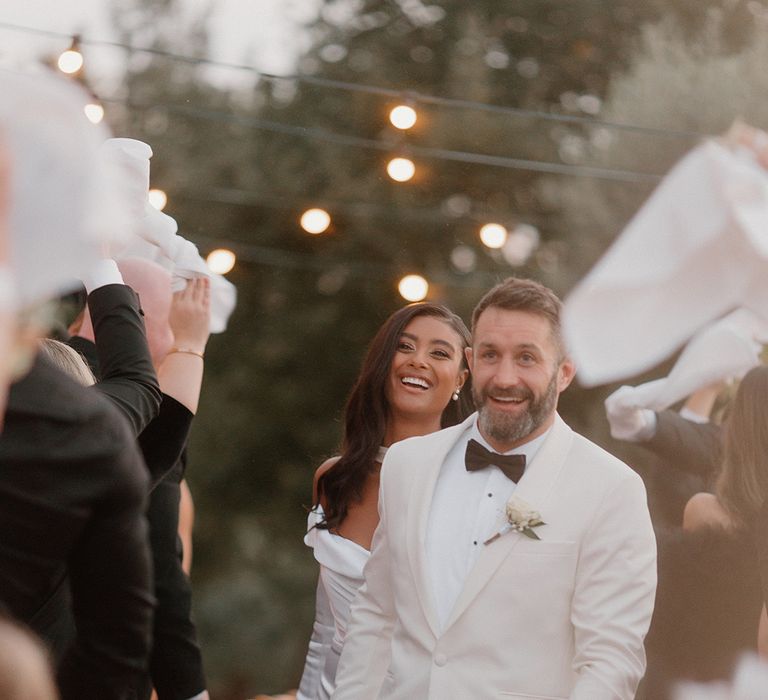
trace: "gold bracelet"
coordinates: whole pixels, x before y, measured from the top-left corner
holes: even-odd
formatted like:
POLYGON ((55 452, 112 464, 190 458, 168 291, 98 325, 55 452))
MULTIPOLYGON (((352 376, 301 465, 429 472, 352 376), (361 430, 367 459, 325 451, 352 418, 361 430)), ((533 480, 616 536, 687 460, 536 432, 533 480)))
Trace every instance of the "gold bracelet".
POLYGON ((204 360, 204 353, 192 349, 180 347, 173 347, 169 352, 169 354, 176 353, 189 354, 194 355, 204 360))

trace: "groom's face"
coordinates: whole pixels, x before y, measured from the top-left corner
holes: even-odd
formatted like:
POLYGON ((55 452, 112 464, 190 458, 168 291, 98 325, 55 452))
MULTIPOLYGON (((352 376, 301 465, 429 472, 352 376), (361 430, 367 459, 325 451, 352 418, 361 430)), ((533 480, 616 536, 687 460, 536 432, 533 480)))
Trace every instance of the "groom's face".
POLYGON ((467 355, 473 378, 472 387, 473 397, 479 414, 478 425, 482 434, 497 451, 507 451, 544 433, 553 422, 559 394, 567 387, 573 377, 574 369, 569 360, 562 360, 547 317, 530 312, 489 307, 478 317, 474 331, 472 348, 468 350, 467 355))

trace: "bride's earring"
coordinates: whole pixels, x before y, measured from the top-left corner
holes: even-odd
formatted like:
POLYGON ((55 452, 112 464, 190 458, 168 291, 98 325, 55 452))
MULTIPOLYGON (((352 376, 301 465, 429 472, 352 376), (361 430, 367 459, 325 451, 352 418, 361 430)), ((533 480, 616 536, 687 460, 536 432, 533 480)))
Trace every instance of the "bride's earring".
POLYGON ((452 395, 452 399, 453 401, 457 401, 459 398, 460 393, 460 389, 458 388, 457 388, 452 395))

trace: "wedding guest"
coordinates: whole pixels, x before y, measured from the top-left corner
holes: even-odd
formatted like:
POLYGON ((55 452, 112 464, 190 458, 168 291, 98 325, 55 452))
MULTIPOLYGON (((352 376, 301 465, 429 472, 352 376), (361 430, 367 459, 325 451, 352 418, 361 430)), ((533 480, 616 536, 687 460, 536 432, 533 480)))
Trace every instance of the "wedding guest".
POLYGON ((467 352, 477 412, 457 426, 394 444, 381 465, 378 525, 361 587, 353 605, 339 666, 334 700, 546 697, 579 700, 631 700, 645 669, 643 642, 651 618, 656 582, 656 549, 642 481, 629 467, 570 429, 556 413, 558 398, 576 372, 565 351, 560 329, 561 304, 553 292, 534 281, 510 278, 488 292, 473 311, 472 346, 467 352))
POLYGON ((345 639, 350 604, 362 582, 362 572, 369 555, 373 534, 378 522, 379 475, 382 459, 389 446, 400 440, 430 433, 461 420, 468 413, 462 388, 468 376, 464 354, 470 335, 461 319, 444 307, 429 303, 417 303, 399 310, 388 318, 372 340, 356 382, 348 398, 344 415, 344 433, 340 455, 328 460, 317 469, 313 486, 313 508, 309 517, 309 530, 304 542, 312 547, 320 568, 316 605, 316 618, 298 694, 298 700, 328 699, 334 691, 336 667, 345 639))
MULTIPOLYGON (((182 551, 178 536, 180 484, 185 468, 185 448, 192 420, 197 410, 203 377, 204 353, 209 334, 210 288, 208 280, 200 277, 190 280, 182 291, 172 294, 170 274, 156 263, 138 258, 127 258, 119 261, 118 266, 125 280, 141 296, 149 348, 163 396, 159 416, 144 429, 138 439, 154 485, 147 512, 154 569, 154 588, 157 605, 154 621, 150 672, 137 690, 138 698, 150 698, 153 684, 160 699, 207 698, 206 683, 195 627, 191 617, 191 585, 182 568, 182 551)), ((94 331, 87 313, 78 332, 81 339, 92 340, 94 331)))
POLYGON ((12 353, 16 359, 0 446, 0 604, 12 617, 32 627, 48 624, 38 616, 63 575, 69 575, 72 606, 76 620, 76 636, 57 668, 57 682, 63 700, 122 700, 144 667, 148 653, 152 606, 146 524, 143 514, 147 483, 144 466, 126 421, 106 398, 70 379, 39 356, 36 341, 47 325, 43 304, 68 288, 96 258, 102 243, 123 225, 123 209, 114 180, 99 166, 97 152, 106 132, 83 117, 88 95, 68 81, 45 74, 21 75, 4 70, 0 71, 0 125, 11 155, 11 190, 9 232, 12 240, 10 264, 20 318, 12 353))
POLYGON ((765 410, 765 397, 768 390, 768 367, 760 366, 749 371, 741 381, 723 427, 722 458, 714 494, 703 492, 694 495, 685 506, 682 534, 676 537, 667 536, 659 539, 659 584, 654 617, 648 637, 649 671, 647 681, 648 698, 665 698, 671 683, 680 679, 703 681, 729 678, 740 655, 747 651, 756 651, 760 616, 763 607, 757 558, 755 522, 768 497, 768 415, 765 410))

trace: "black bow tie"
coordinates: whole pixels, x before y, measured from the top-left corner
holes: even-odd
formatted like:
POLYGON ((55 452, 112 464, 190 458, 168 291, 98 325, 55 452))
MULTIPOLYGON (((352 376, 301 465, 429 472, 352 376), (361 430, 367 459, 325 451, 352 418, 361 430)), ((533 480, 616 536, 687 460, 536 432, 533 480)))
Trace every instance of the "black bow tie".
POLYGON ((499 467, 508 478, 517 483, 525 471, 526 459, 525 455, 521 454, 503 455, 490 451, 472 438, 467 445, 465 456, 466 469, 470 472, 477 471, 492 465, 499 467))

